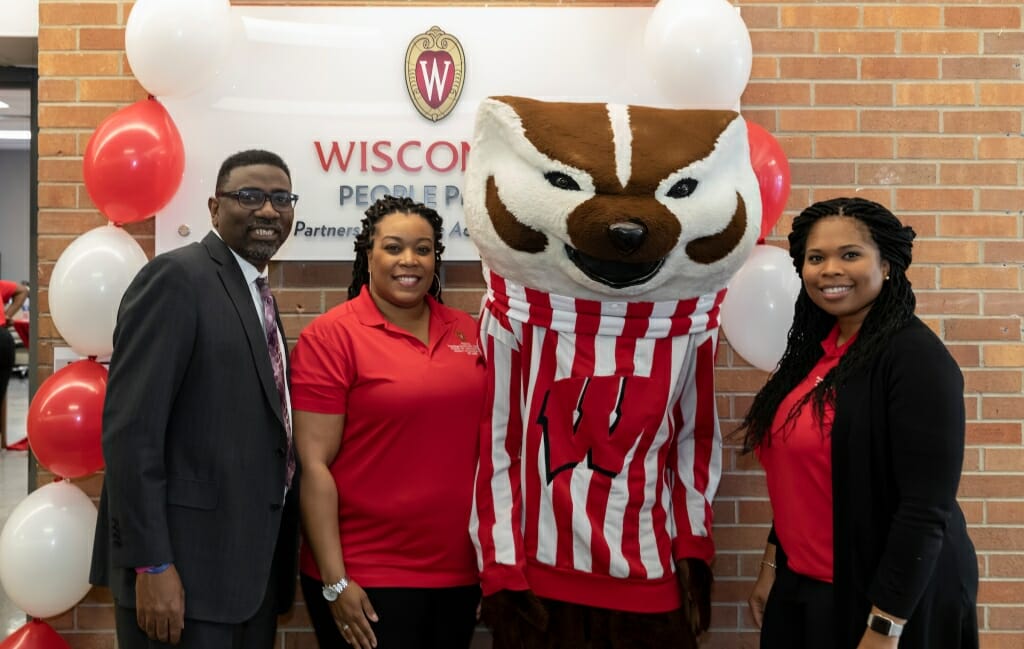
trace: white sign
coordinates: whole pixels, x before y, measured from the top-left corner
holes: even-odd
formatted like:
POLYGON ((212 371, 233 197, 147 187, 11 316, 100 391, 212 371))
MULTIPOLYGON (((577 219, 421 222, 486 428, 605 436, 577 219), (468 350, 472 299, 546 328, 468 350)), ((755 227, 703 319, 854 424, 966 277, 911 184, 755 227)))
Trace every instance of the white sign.
MULTIPOLYGON (((280 154, 291 168, 294 192, 300 195, 291 237, 275 258, 281 260, 340 260, 353 258, 353 240, 366 207, 384 193, 407 195, 435 207, 445 219, 446 260, 477 259, 465 227, 461 204, 462 178, 479 100, 491 95, 516 95, 548 100, 609 102, 671 107, 658 91, 644 61, 644 33, 652 8, 466 8, 230 7, 241 19, 227 60, 210 86, 185 98, 161 98, 181 133, 187 153, 182 187, 156 220, 156 248, 158 253, 202 238, 210 229, 206 200, 213 194, 217 170, 223 158, 241 149, 264 148, 280 154), (418 111, 406 83, 406 54, 414 37, 435 26, 459 40, 466 63, 460 98, 448 116, 433 122, 418 111)), ((434 90, 444 87, 447 67, 430 68, 434 90)))

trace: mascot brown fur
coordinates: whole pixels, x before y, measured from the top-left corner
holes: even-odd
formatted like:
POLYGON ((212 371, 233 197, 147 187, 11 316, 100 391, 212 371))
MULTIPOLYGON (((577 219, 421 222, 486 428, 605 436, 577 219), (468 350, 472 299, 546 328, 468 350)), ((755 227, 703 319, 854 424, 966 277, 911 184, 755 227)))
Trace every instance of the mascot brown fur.
POLYGON ((471 530, 480 557, 484 621, 494 629, 495 649, 692 648, 710 621, 712 503, 721 471, 721 439, 716 412, 713 378, 719 308, 729 278, 741 266, 759 234, 760 204, 757 182, 750 165, 745 121, 731 111, 677 110, 607 104, 548 103, 524 98, 496 97, 481 103, 464 192, 467 223, 482 258, 488 289, 480 325, 489 383, 471 530))

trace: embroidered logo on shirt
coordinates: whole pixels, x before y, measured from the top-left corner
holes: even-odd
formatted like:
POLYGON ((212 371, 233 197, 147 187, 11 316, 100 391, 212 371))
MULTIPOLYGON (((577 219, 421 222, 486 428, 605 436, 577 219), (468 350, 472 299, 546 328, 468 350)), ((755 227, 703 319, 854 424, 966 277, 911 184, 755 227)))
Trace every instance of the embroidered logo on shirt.
POLYGON ((455 333, 456 337, 460 340, 460 344, 447 344, 450 350, 457 353, 464 353, 476 356, 480 356, 480 349, 478 344, 468 342, 464 333, 456 329, 455 333))

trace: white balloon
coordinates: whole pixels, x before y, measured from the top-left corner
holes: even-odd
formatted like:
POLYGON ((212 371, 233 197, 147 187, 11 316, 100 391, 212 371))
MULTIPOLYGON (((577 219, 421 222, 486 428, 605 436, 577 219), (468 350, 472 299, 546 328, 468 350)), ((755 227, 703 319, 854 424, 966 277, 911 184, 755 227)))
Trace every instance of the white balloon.
POLYGON ((234 29, 228 0, 138 0, 133 6, 127 22, 125 36, 125 49, 133 74, 147 91, 158 97, 185 96, 203 87, 212 79, 231 46, 234 29))
POLYGON ((54 324, 67 343, 80 355, 101 357, 109 355, 113 348, 112 338, 117 312, 122 296, 133 278, 147 261, 147 257, 137 242, 121 228, 109 224, 84 233, 71 243, 55 264, 49 286, 49 307, 54 324))
POLYGON ((793 321, 795 302, 801 288, 801 281, 787 252, 774 246, 757 244, 744 264, 731 280, 726 297, 721 308, 721 327, 733 349, 755 367, 767 371, 775 369, 785 350, 788 333, 793 321))
POLYGON ((0 535, 0 581, 5 592, 17 607, 34 617, 47 618, 60 614, 77 604, 90 590, 89 573, 97 511, 89 497, 79 488, 67 480, 43 486, 27 496, 12 511, 0 535))
POLYGON ((748 31, 737 9, 726 0, 660 0, 649 18, 645 34, 644 53, 650 71, 660 92, 668 99, 686 108, 735 109, 750 76, 752 61, 752 47, 748 31))

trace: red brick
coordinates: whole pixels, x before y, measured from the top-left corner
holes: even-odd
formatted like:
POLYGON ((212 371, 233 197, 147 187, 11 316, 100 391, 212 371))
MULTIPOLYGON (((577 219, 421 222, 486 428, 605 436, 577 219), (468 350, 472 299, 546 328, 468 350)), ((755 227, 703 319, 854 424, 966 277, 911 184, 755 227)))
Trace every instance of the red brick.
POLYGON ((83 177, 82 161, 75 159, 51 159, 40 161, 38 177, 40 182, 82 182, 83 177))
POLYGON ((1019 213, 1021 207, 1024 203, 1024 188, 992 188, 984 187, 978 189, 979 199, 978 203, 979 211, 1000 212, 1006 214, 1012 214, 1019 213))
POLYGON ((814 147, 815 157, 822 159, 836 158, 849 159, 892 159, 894 155, 894 138, 886 136, 874 136, 858 135, 842 136, 820 135, 814 138, 814 147))
POLYGON ((1022 440, 1021 423, 1003 422, 967 422, 967 444, 971 445, 994 444, 1020 444, 1022 440))
POLYGON ((963 341, 967 340, 982 341, 1021 341, 1021 323, 1019 318, 972 318, 970 319, 949 319, 945 321, 945 339, 951 341, 963 341))
POLYGON ((894 56, 892 57, 864 58, 861 63, 861 78, 866 80, 877 79, 892 79, 897 80, 920 79, 937 79, 939 75, 938 58, 915 58, 894 56))
POLYGON ((54 132, 44 132, 39 135, 38 140, 38 153, 41 158, 52 156, 67 156, 76 154, 76 137, 74 133, 54 132))
POLYGON ((943 112, 943 132, 948 133, 978 133, 982 134, 1009 133, 1019 134, 1021 130, 1021 114, 1019 110, 1013 111, 988 111, 976 110, 966 111, 951 110, 943 112))
POLYGON ((868 31, 864 30, 850 31, 829 31, 818 31, 818 52, 825 54, 893 54, 896 50, 896 33, 891 31, 868 31))
POLYGON ((946 189, 942 188, 924 189, 896 188, 896 209, 903 210, 952 210, 957 209, 964 210, 971 209, 973 202, 972 191, 964 189, 946 189))
POLYGON ((973 158, 975 138, 967 137, 930 136, 932 137, 903 137, 897 138, 897 157, 903 159, 911 158, 918 159, 956 159, 960 160, 973 158))
POLYGON ((982 83, 980 87, 981 88, 980 101, 982 105, 993 106, 1019 106, 1024 104, 1024 86, 1018 84, 1002 83, 982 83))
POLYGON ((805 110, 793 109, 782 109, 780 113, 780 131, 856 131, 857 113, 852 110, 828 109, 809 109, 805 110))
POLYGON ((779 63, 776 57, 758 55, 753 57, 751 72, 751 79, 775 79, 779 78, 779 63))
POLYGON ((945 6, 944 23, 946 27, 962 29, 980 28, 1020 30, 1021 26, 1021 15, 1019 7, 980 7, 958 6, 945 6))
POLYGON ((1015 160, 1024 159, 1024 137, 1020 134, 1007 134, 1006 136, 981 138, 979 143, 978 158, 983 159, 1000 159, 1015 160))
POLYGON ((113 79, 109 78, 97 79, 86 79, 80 81, 81 101, 108 102, 134 102, 146 98, 149 94, 134 78, 123 78, 113 79))
MULTIPOLYGON (((985 450, 985 466, 987 471, 1006 472, 1017 472, 1024 473, 1024 449, 1013 449, 991 448, 985 450)), ((988 508, 990 516, 995 511, 1003 511, 1003 516, 996 518, 990 518, 989 523, 1010 522, 1020 524, 1024 523, 1024 500, 1014 503, 990 503, 997 506, 988 508)))
POLYGON ((801 79, 824 79, 833 80, 857 78, 857 59, 849 57, 842 58, 834 57, 780 57, 779 62, 781 77, 788 80, 801 79))
POLYGON ((811 96, 811 86, 807 83, 765 83, 751 82, 747 86, 741 99, 742 105, 809 105, 811 96))
POLYGON ((983 351, 983 359, 986 367, 1024 367, 1024 345, 1020 344, 1002 344, 998 345, 986 345, 983 351))
POLYGON ((39 4, 39 20, 40 28, 44 25, 72 25, 76 26, 89 25, 108 25, 118 23, 118 6, 114 3, 84 2, 49 2, 42 0, 39 4))
POLYGON ((37 44, 39 52, 74 50, 78 48, 78 30, 72 27, 40 27, 38 34, 38 39, 37 44))
POLYGON ((860 20, 860 10, 854 6, 827 5, 821 6, 803 4, 790 6, 782 5, 780 19, 780 26, 784 28, 803 27, 824 27, 830 29, 841 27, 858 27, 860 20))
POLYGON ((915 32, 903 31, 900 37, 900 51, 909 54, 977 54, 979 50, 979 34, 975 32, 953 32, 945 31, 923 32, 915 32))
POLYGON ((940 281, 942 288, 965 289, 1020 289, 1020 272, 1018 268, 1010 267, 977 266, 969 267, 947 266, 940 269, 940 281))
POLYGON ((917 106, 972 105, 976 104, 975 88, 973 83, 899 83, 895 85, 896 106, 917 106))
MULTIPOLYGON (((975 315, 980 314, 980 304, 981 298, 977 292, 956 292, 947 290, 935 291, 929 291, 915 290, 918 313, 927 315, 954 314, 966 315, 971 314, 975 315)), ((914 248, 915 263, 920 256, 919 243, 915 241, 914 248)))
POLYGON ((1007 31, 1001 30, 994 33, 984 33, 983 48, 983 54, 1024 54, 1024 31, 1007 31))
MULTIPOLYGON (((1024 315, 1024 294, 1017 292, 1004 292, 986 291, 983 295, 983 315, 1024 315)), ((1024 355, 1022 355, 1020 360, 1024 361, 1024 355)))
POLYGON ((937 173, 935 164, 895 162, 891 163, 858 163, 857 168, 857 176, 856 183, 863 185, 930 185, 935 183, 937 173))
POLYGON ((72 52, 66 53, 40 52, 38 58, 38 69, 40 76, 93 76, 116 75, 120 74, 120 67, 121 57, 115 54, 99 53, 86 53, 72 52))
POLYGON ((978 369, 978 370, 964 370, 965 386, 965 392, 972 393, 994 393, 1007 394, 1020 393, 1022 387, 1021 370, 1006 370, 978 369))
POLYGON ((792 182, 796 184, 807 185, 836 184, 854 184, 856 180, 856 168, 853 163, 843 162, 800 162, 790 162, 790 167, 792 182))
POLYGON ((759 29, 770 29, 779 27, 779 12, 777 7, 771 6, 755 6, 747 5, 742 7, 742 11, 741 15, 745 24, 752 34, 759 29))
POLYGON ((927 28, 932 28, 941 26, 942 8, 937 6, 914 6, 883 5, 879 6, 864 6, 863 27, 927 28))
POLYGON ((761 31, 751 30, 750 35, 753 51, 759 55, 768 54, 809 54, 814 52, 815 35, 814 31, 791 31, 783 32, 761 31))
POLYGON ((989 79, 998 79, 1017 80, 1021 79, 1021 69, 1020 60, 1009 57, 971 57, 967 58, 960 58, 942 59, 942 79, 968 79, 972 80, 989 79))
POLYGON ((995 237, 1017 237, 1017 223, 1015 217, 971 215, 964 216, 950 215, 942 215, 940 219, 939 229, 942 236, 995 237))
POLYGON ((852 82, 832 84, 821 82, 814 84, 814 104, 820 106, 832 105, 847 106, 890 106, 894 105, 893 96, 893 85, 886 83, 868 83, 853 81, 852 82))
POLYGON ((121 27, 105 27, 101 28, 84 28, 80 30, 79 39, 81 50, 112 50, 119 51, 124 49, 125 45, 125 30, 121 27))
POLYGON ((40 79, 38 85, 38 97, 40 102, 67 102, 76 100, 77 90, 76 81, 72 79, 61 79, 47 78, 45 79, 40 79))
POLYGON ((1017 165, 1008 163, 972 163, 944 163, 940 165, 940 185, 1013 185, 1017 184, 1017 165))
POLYGON ((927 132, 937 133, 939 129, 939 114, 935 111, 903 109, 895 110, 874 110, 866 109, 861 111, 861 132, 870 132, 922 133, 927 132))
POLYGON ((104 119, 117 110, 117 106, 103 106, 78 104, 66 105, 49 105, 39 106, 39 122, 40 128, 52 128, 83 127, 93 129, 104 119))

